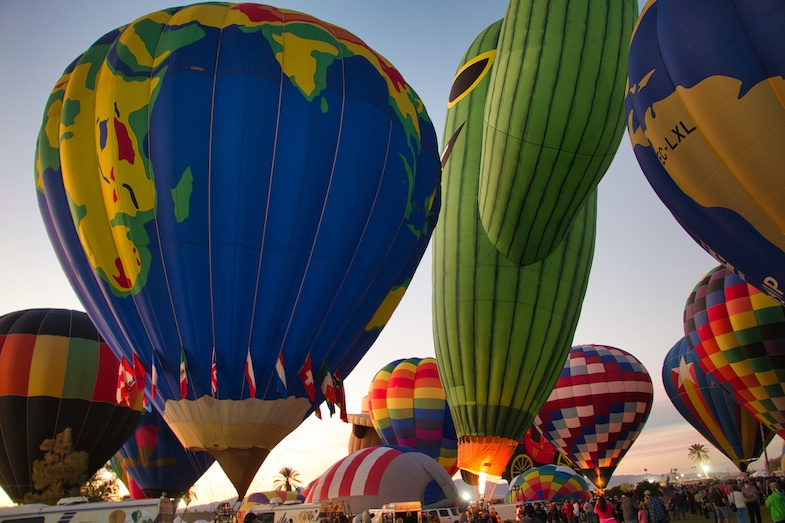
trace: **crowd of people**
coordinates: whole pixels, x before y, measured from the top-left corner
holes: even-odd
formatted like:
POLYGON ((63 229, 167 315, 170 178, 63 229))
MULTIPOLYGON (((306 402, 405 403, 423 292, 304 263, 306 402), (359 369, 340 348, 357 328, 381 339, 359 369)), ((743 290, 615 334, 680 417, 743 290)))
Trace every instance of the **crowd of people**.
POLYGON ((619 496, 607 497, 603 495, 596 496, 581 504, 575 501, 555 502, 536 502, 517 505, 515 523, 665 523, 688 518, 688 514, 702 517, 713 523, 731 523, 731 517, 735 516, 736 523, 762 523, 760 506, 765 506, 770 512, 773 523, 785 523, 785 495, 782 491, 784 487, 775 478, 755 481, 748 479, 693 485, 666 485, 661 496, 647 489, 641 497, 629 490, 619 496))

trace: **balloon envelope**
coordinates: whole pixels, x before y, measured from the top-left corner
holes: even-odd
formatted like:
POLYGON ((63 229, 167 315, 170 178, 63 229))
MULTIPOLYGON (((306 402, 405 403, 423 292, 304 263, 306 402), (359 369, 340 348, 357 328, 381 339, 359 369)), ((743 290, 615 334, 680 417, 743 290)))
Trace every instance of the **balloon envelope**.
POLYGON ((454 483, 443 467, 430 457, 407 447, 387 446, 380 446, 360 450, 340 460, 328 468, 309 489, 306 502, 316 502, 324 500, 347 501, 354 512, 359 513, 371 508, 378 508, 387 503, 403 500, 412 501, 420 501, 424 507, 451 506, 457 503, 458 493, 454 483))
POLYGON ((785 9, 780 1, 649 0, 642 12, 630 45, 628 91, 626 103, 628 131, 638 162, 655 191, 681 225, 705 250, 782 304, 785 285, 785 179, 781 174, 785 156, 785 110, 782 93, 785 88, 785 54, 776 51, 785 47, 785 9))
POLYGON ((568 467, 552 465, 544 465, 536 468, 532 468, 513 478, 510 483, 508 492, 504 499, 506 503, 517 503, 529 501, 555 501, 574 500, 585 501, 591 498, 591 493, 588 485, 584 478, 568 467))
POLYGON ((151 376, 157 374, 155 405, 186 449, 208 449, 218 460, 242 496, 266 454, 326 397, 314 379, 334 373, 347 376, 385 325, 406 288, 429 239, 438 210, 439 163, 435 134, 420 99, 389 63, 348 31, 301 13, 252 4, 202 4, 151 13, 103 37, 67 70, 48 102, 38 144, 36 168, 39 204, 60 261, 86 308, 128 358, 132 349, 151 376))
POLYGON ((578 321, 593 256, 596 214, 596 195, 591 193, 564 240, 544 261, 524 266, 516 265, 496 249, 484 232, 477 208, 484 113, 488 91, 488 72, 492 70, 501 22, 497 22, 481 33, 464 56, 453 84, 444 135, 447 145, 441 213, 433 241, 433 304, 435 349, 439 372, 459 439, 458 466, 470 472, 501 476, 518 443, 545 401, 563 365, 578 321))
POLYGON ((457 438, 454 425, 440 380, 435 358, 410 358, 392 362, 376 373, 369 388, 369 411, 373 425, 384 444, 410 447, 433 458, 442 465, 451 477, 457 472, 457 438))
POLYGON ((144 414, 141 422, 130 439, 124 444, 118 452, 123 470, 129 475, 148 498, 170 497, 177 498, 185 496, 193 485, 214 462, 214 458, 206 452, 191 452, 185 449, 157 411, 153 409, 144 414))
POLYGON ((681 415, 713 445, 729 458, 744 473, 749 462, 757 460, 762 453, 764 448, 774 438, 774 432, 765 427, 749 412, 720 387, 717 381, 708 376, 700 366, 698 354, 683 337, 666 355, 662 369, 662 381, 669 398, 681 415))
POLYGON ((701 368, 761 422, 781 436, 785 435, 785 309, 778 303, 722 266, 718 266, 705 275, 689 295, 684 312, 684 330, 688 342, 696 351, 701 368))
POLYGON ((636 357, 618 348, 599 345, 579 345, 572 348, 554 389, 537 417, 536 426, 551 443, 564 454, 599 487, 605 487, 613 472, 642 430, 650 412, 653 400, 653 387, 649 373, 636 357))
POLYGON ((494 65, 489 73, 488 100, 485 106, 478 202, 481 221, 489 239, 501 253, 514 262, 523 265, 541 261, 558 247, 610 164, 623 136, 625 83, 629 42, 638 12, 636 0, 580 0, 555 4, 546 0, 515 0, 509 2, 495 52, 494 65))
POLYGON ((86 452, 89 458, 87 474, 91 475, 103 467, 133 432, 142 417, 142 396, 133 385, 129 404, 117 400, 119 361, 104 341, 86 314, 82 312, 60 309, 33 309, 9 313, 0 318, 0 450, 0 484, 12 500, 20 504, 26 494, 34 491, 32 475, 34 462, 45 458, 39 446, 69 427, 72 433, 73 450, 86 452))

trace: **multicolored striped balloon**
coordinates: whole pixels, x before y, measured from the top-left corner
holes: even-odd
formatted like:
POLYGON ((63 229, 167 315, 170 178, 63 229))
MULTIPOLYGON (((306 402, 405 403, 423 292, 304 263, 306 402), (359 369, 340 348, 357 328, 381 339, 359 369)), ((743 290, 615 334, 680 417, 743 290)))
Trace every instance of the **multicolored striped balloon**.
POLYGON ((563 501, 567 499, 585 501, 592 497, 586 480, 570 468, 565 466, 543 465, 543 466, 529 469, 512 479, 509 486, 509 490, 505 498, 506 503, 515 503, 529 501, 563 501))
POLYGON ((674 406, 685 419, 713 445, 731 460, 742 472, 746 472, 747 464, 759 458, 764 448, 774 438, 774 432, 762 426, 760 422, 720 387, 716 380, 707 375, 700 367, 698 354, 683 337, 671 349, 665 358, 662 370, 662 379, 665 390, 674 406))
POLYGON ((142 395, 136 386, 131 386, 129 404, 117 400, 119 361, 85 313, 62 309, 33 309, 10 313, 0 317, 0 484, 12 500, 21 503, 26 493, 33 492, 33 462, 45 458, 40 444, 70 428, 74 450, 88 452, 89 460, 87 474, 92 474, 101 468, 134 432, 142 417, 142 395))
POLYGON ((723 266, 718 266, 704 276, 689 295, 684 312, 685 335, 698 354, 701 368, 762 422, 781 436, 785 438, 785 308, 723 266))
POLYGON ((410 447, 433 458, 442 465, 451 477, 457 472, 457 438, 455 428, 439 375, 435 358, 411 358, 395 361, 387 365, 376 374, 369 388, 369 412, 373 425, 384 444, 410 447))
POLYGON ((599 345, 581 345, 572 348, 556 385, 535 421, 536 426, 553 445, 567 456, 579 470, 592 474, 588 477, 599 487, 606 486, 616 467, 640 433, 648 417, 653 401, 653 388, 650 375, 640 361, 630 354, 618 348, 599 345))
POLYGON ((360 450, 340 460, 328 468, 309 489, 306 499, 307 503, 325 500, 347 501, 355 513, 401 500, 418 501, 427 506, 442 503, 449 505, 458 501, 458 492, 451 478, 441 466, 428 456, 407 447, 391 446, 379 446, 360 450))

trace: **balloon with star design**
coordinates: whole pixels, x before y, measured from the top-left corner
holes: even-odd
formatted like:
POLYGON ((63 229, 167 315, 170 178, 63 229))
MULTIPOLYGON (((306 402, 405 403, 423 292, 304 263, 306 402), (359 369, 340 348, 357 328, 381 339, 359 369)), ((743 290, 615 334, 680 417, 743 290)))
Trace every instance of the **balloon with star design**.
POLYGON ((749 463, 758 459, 766 446, 776 434, 764 426, 750 413, 721 388, 717 382, 701 369, 697 352, 690 347, 686 339, 682 338, 671 349, 666 356, 662 368, 662 381, 667 394, 676 409, 693 427, 737 466, 741 472, 745 472, 749 463))

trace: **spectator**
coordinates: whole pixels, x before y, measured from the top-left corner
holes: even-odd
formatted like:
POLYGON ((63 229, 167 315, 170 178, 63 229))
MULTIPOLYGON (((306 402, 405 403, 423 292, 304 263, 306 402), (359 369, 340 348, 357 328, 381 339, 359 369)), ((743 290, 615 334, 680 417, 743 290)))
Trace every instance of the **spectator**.
POLYGON ((638 506, 637 499, 633 496, 632 492, 628 492, 627 494, 622 496, 621 509, 622 507, 622 516, 625 523, 637 523, 638 519, 638 506))
POLYGON ((648 511, 649 521, 651 523, 663 523, 666 519, 667 515, 665 503, 658 497, 653 495, 650 490, 645 490, 645 505, 648 511))
POLYGON ((745 499, 737 483, 734 483, 729 498, 730 503, 735 507, 737 523, 749 523, 748 512, 745 499))
POLYGON ((785 497, 779 489, 779 486, 775 481, 770 484, 771 493, 766 497, 765 505, 770 509, 772 520, 776 523, 781 523, 785 522, 785 497))
POLYGON ((760 508, 760 493, 756 487, 751 485, 750 479, 744 480, 744 485, 741 491, 744 497, 748 511, 748 516, 751 523, 762 523, 760 508))
POLYGON ((730 523, 730 511, 728 498, 723 489, 718 483, 712 489, 709 495, 711 501, 714 505, 715 512, 718 523, 730 523))

